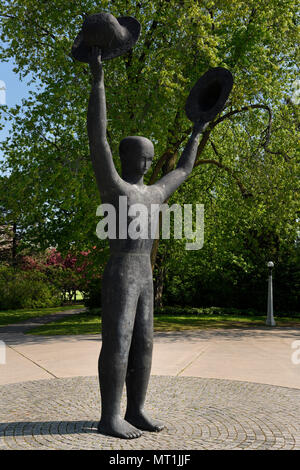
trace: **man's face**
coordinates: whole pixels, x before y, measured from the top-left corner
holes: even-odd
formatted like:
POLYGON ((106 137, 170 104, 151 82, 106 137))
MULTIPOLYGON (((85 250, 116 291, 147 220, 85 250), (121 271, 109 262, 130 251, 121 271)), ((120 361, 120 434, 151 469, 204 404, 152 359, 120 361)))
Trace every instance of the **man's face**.
POLYGON ((141 175, 146 174, 149 169, 151 166, 153 158, 153 156, 149 155, 142 155, 137 159, 138 161, 138 170, 141 175))
POLYGON ((123 149, 121 146, 121 154, 122 166, 126 174, 138 175, 142 176, 148 171, 151 165, 154 155, 154 148, 152 143, 148 139, 141 137, 132 137, 124 139, 128 145, 123 145, 123 149))
POLYGON ((152 164, 153 156, 148 154, 142 153, 142 155, 131 155, 127 157, 125 163, 123 164, 128 173, 138 175, 142 175, 146 174, 152 164))

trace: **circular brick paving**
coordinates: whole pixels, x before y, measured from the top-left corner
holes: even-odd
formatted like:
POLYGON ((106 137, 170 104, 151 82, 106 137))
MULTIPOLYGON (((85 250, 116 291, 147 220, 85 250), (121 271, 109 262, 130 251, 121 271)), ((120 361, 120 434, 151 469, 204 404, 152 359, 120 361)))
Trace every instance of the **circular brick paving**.
MULTIPOLYGON (((97 377, 81 377, 36 381, 0 386, 0 449, 115 449, 122 450, 153 449, 158 450, 173 449, 300 449, 300 390, 253 383, 213 379, 206 379, 191 377, 164 377, 152 376, 149 388, 146 409, 155 417, 164 421, 167 427, 160 433, 144 433, 139 439, 129 440, 118 439, 101 435, 96 432, 96 427, 99 416, 99 393, 97 377)), ((124 412, 125 396, 122 404, 124 412)))

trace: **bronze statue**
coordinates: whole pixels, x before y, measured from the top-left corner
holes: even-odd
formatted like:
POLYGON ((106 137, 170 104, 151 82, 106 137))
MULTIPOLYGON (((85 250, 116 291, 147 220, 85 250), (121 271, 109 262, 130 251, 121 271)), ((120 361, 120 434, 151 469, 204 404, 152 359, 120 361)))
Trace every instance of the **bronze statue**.
MULTIPOLYGON (((162 423, 151 418, 144 412, 144 406, 151 368, 153 336, 153 283, 150 256, 153 239, 132 239, 128 238, 110 239, 110 257, 104 272, 102 286, 102 347, 99 359, 99 376, 101 396, 101 419, 98 426, 98 432, 124 438, 138 438, 142 431, 161 431, 164 427, 162 423), (120 414, 120 402, 125 382, 127 391, 127 408, 124 419, 120 414)), ((117 173, 106 136, 107 116, 102 58, 110 58, 119 52, 128 50, 138 38, 139 30, 136 20, 122 20, 119 26, 128 30, 118 29, 118 20, 105 13, 86 18, 81 34, 76 39, 72 53, 77 59, 89 62, 93 82, 89 100, 87 122, 91 158, 102 202, 112 204, 118 212, 120 196, 127 196, 128 207, 138 202, 150 209, 151 204, 162 204, 186 179, 192 171, 196 156, 200 135, 205 126, 223 107, 231 88, 225 87, 222 81, 223 69, 216 69, 194 87, 187 102, 187 114, 195 123, 192 133, 175 169, 150 186, 146 186, 143 181, 144 175, 150 167, 154 156, 154 147, 149 139, 139 136, 130 136, 122 140, 119 147, 122 170, 122 177, 117 173), (110 44, 114 44, 115 52, 110 52, 110 44)), ((147 229, 151 221, 147 220, 147 229)), ((130 221, 128 217, 126 230, 130 221)))

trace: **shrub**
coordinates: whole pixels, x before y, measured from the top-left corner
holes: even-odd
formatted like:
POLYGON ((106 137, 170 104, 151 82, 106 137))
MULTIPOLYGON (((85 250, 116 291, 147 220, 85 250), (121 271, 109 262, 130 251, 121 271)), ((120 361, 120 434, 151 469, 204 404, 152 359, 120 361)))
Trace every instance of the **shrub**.
POLYGON ((23 271, 3 265, 0 268, 0 309, 36 308, 57 306, 61 305, 61 296, 59 291, 47 281, 47 277, 44 273, 37 271, 23 271))
MULTIPOLYGON (((155 314, 160 315, 172 315, 177 316, 184 315, 208 315, 206 316, 215 315, 229 315, 236 316, 234 315, 243 316, 262 316, 262 317, 266 316, 266 311, 264 312, 249 308, 250 309, 241 309, 226 307, 199 307, 181 306, 175 305, 173 306, 165 306, 161 308, 155 310, 155 314)), ((299 318, 299 313, 292 311, 276 311, 275 315, 279 317, 289 316, 292 317, 299 318)))
POLYGON ((99 279, 93 279, 88 283, 88 287, 84 293, 84 305, 89 308, 89 311, 94 308, 97 309, 101 308, 101 280, 99 279))

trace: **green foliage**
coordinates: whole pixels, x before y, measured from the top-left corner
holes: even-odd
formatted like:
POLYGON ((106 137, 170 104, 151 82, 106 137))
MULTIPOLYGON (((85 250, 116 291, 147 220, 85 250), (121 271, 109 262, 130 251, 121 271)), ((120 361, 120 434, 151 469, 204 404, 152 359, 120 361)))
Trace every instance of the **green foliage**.
POLYGON ((186 315, 209 315, 207 316, 214 315, 245 315, 249 316, 254 315, 260 315, 261 313, 254 310, 250 309, 243 310, 230 307, 231 308, 221 307, 194 307, 183 305, 184 306, 176 305, 167 305, 161 308, 155 310, 155 314, 162 315, 174 315, 176 316, 181 315, 185 316, 186 315))
POLYGON ((37 271, 24 272, 7 266, 1 265, 0 268, 0 309, 9 309, 32 308, 57 306, 61 304, 61 299, 60 292, 54 289, 47 280, 46 276, 42 273, 37 271))
MULTIPOLYGON (((224 316, 249 317, 254 316, 256 317, 261 316, 265 317, 267 312, 258 311, 252 308, 246 309, 242 309, 230 307, 192 307, 184 305, 183 306, 177 305, 167 305, 163 307, 155 310, 155 315, 184 316, 189 316, 193 315, 198 316, 224 316)), ((298 318, 300 317, 300 313, 284 310, 280 312, 276 312, 276 317, 281 317, 298 318)))
POLYGON ((95 309, 99 308, 101 305, 101 280, 99 279, 93 279, 95 280, 91 280, 87 288, 84 293, 84 305, 89 308, 89 313, 90 311, 92 315, 93 314, 92 310, 95 309))
POLYGON ((280 306, 288 301, 291 309, 300 304, 297 269, 298 249, 295 243, 299 234, 300 179, 298 143, 299 109, 292 103, 292 85, 297 75, 299 52, 295 44, 299 37, 298 6, 295 0, 234 0, 230 1, 154 0, 143 2, 123 0, 97 2, 92 0, 39 2, 35 0, 9 1, 1 2, 1 39, 6 43, 0 50, 0 59, 15 58, 17 72, 23 77, 30 72, 40 89, 13 109, 1 108, 1 116, 12 121, 12 135, 1 145, 6 158, 2 168, 11 174, 0 182, 1 206, 5 207, 0 224, 17 223, 22 235, 22 244, 38 246, 42 249, 54 246, 64 253, 74 246, 79 250, 91 249, 95 244, 104 259, 107 254, 104 243, 96 238, 96 208, 100 201, 90 161, 86 129, 86 112, 90 81, 87 65, 74 61, 70 55, 71 46, 85 15, 104 10, 117 15, 133 15, 142 23, 142 34, 132 52, 104 64, 108 108, 108 136, 113 153, 117 157, 119 141, 127 135, 146 135, 155 145, 155 167, 159 169, 147 178, 152 183, 162 174, 159 168, 180 154, 191 126, 184 113, 184 104, 190 89, 200 75, 210 67, 225 66, 234 74, 234 87, 226 108, 209 129, 191 178, 175 194, 170 202, 205 204, 205 245, 199 252, 185 252, 183 242, 176 240, 161 243, 159 250, 165 269, 166 302, 206 305, 239 306, 240 302, 262 309, 265 303, 266 279, 265 263, 271 258, 276 264, 276 282, 280 281, 280 306))

